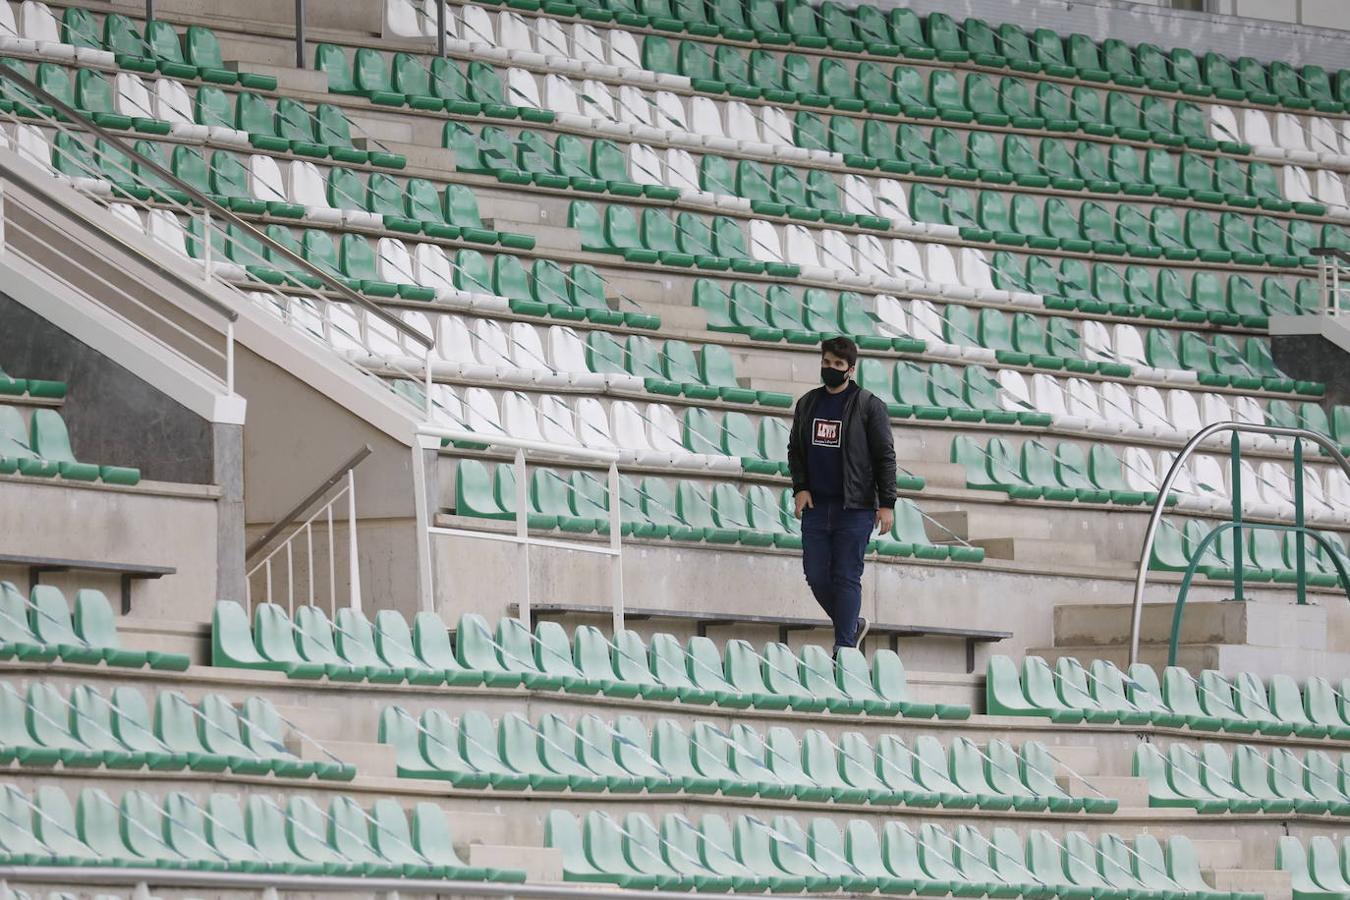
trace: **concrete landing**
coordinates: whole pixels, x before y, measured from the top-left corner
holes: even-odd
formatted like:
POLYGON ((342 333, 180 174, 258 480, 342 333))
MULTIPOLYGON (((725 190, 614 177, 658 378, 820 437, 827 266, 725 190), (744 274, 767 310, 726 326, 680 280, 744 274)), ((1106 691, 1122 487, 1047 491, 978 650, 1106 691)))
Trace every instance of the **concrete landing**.
MULTIPOLYGON (((1188 603, 1184 612, 1176 663, 1193 672, 1211 668, 1226 672, 1252 672, 1259 675, 1286 674, 1299 679, 1350 668, 1350 652, 1340 649, 1334 612, 1326 605, 1270 602, 1201 601, 1188 603)), ((1052 660, 1069 655, 1081 659, 1107 659, 1123 667, 1128 661, 1131 608, 1128 604, 1090 604, 1079 606, 1060 606, 1055 609, 1053 644, 1029 650, 1052 660)), ((1166 666, 1174 609, 1171 603, 1145 603, 1141 623, 1140 661, 1156 667, 1166 666)))

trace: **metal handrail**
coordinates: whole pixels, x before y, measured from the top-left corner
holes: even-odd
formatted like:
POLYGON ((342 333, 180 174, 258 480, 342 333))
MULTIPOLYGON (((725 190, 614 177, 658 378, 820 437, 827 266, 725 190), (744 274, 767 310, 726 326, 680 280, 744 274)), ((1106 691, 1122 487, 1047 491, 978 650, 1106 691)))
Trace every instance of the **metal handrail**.
POLYGON ((1312 255, 1319 258, 1319 286, 1322 303, 1321 313, 1337 318, 1340 313, 1340 297, 1342 293, 1342 269, 1350 264, 1350 253, 1335 247, 1318 247, 1311 250, 1312 255))
MULTIPOLYGON (((1139 662, 1139 650, 1143 600, 1152 548, 1166 505, 1166 500, 1186 461, 1201 443, 1212 435, 1224 431, 1241 432, 1311 440, 1322 448, 1349 477, 1350 465, 1337 444, 1323 435, 1303 429, 1233 422, 1218 422, 1204 427, 1192 437, 1177 455, 1158 489, 1158 498, 1154 504, 1141 549, 1132 602, 1129 665, 1139 662)), ((1240 556, 1237 565, 1242 565, 1240 556)))
POLYGON ((115 132, 106 130, 91 120, 86 115, 44 89, 20 72, 6 66, 0 74, 0 80, 9 80, 51 107, 67 120, 108 143, 173 188, 187 195, 194 204, 209 210, 211 214, 236 227, 244 229, 251 238, 258 241, 272 253, 296 266, 308 275, 318 279, 327 289, 385 321, 401 334, 429 351, 435 346, 435 341, 405 323, 402 319, 367 299, 333 276, 287 248, 273 241, 263 232, 178 177, 155 161, 143 155, 115 132))
POLYGON ((245 563, 257 554, 275 537, 293 522, 302 513, 313 504, 349 472, 353 470, 373 452, 372 447, 368 443, 358 450, 327 479, 286 513, 264 534, 252 543, 245 551, 245 563))

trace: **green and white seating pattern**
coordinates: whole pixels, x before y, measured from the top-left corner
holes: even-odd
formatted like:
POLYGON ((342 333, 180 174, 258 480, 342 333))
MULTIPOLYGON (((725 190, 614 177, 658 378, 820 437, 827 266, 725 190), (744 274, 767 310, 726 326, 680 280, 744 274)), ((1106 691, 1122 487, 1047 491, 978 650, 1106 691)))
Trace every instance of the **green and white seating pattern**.
POLYGON ((27 599, 11 582, 0 581, 0 659, 44 662, 55 661, 135 669, 147 667, 167 671, 183 671, 191 662, 186 655, 157 651, 140 651, 123 647, 118 636, 115 615, 105 596, 98 590, 82 589, 74 597, 73 613, 60 589, 50 585, 35 585, 27 599))
POLYGON ((66 768, 105 768, 111 770, 181 771, 304 778, 346 781, 354 778, 355 768, 337 761, 302 761, 282 743, 284 724, 274 706, 264 698, 252 697, 238 707, 221 694, 209 694, 195 704, 179 692, 166 690, 148 696, 134 687, 116 687, 105 697, 97 688, 80 684, 66 693, 43 681, 30 681, 25 692, 9 681, 0 682, 0 761, 47 768, 59 762, 66 768))
POLYGON ((1176 742, 1165 749, 1145 742, 1136 749, 1132 773, 1149 781, 1149 806, 1193 808, 1202 813, 1268 813, 1350 816, 1350 800, 1344 792, 1344 758, 1340 763, 1322 750, 1307 750, 1304 754, 1278 746, 1267 751, 1253 745, 1237 745, 1230 751, 1223 745, 1208 742, 1197 749, 1176 742))
POLYGON ((913 749, 893 734, 871 741, 859 732, 841 734, 837 740, 815 728, 798 734, 782 726, 769 727, 763 736, 751 725, 723 726, 699 720, 686 729, 673 719, 658 719, 650 730, 632 715, 609 721, 590 713, 571 723, 552 713, 535 722, 510 712, 496 722, 481 711, 465 710, 456 721, 438 709, 426 710, 418 720, 401 707, 388 707, 380 719, 380 741, 397 748, 399 776, 449 781, 455 787, 474 789, 668 794, 682 793, 859 804, 1006 810, 1109 813, 1116 809, 1116 801, 1102 797, 1071 797, 1055 782, 1056 762, 1044 746, 1029 741, 1020 751, 1000 740, 982 747, 960 736, 947 747, 930 734, 915 739, 913 749))
POLYGON ((1306 850, 1302 839, 1292 836, 1283 836, 1278 839, 1276 858, 1277 868, 1290 874, 1294 897, 1298 900, 1328 900, 1350 894, 1350 883, 1347 879, 1347 850, 1343 841, 1339 847, 1333 838, 1320 835, 1308 839, 1306 850))
POLYGON ((222 85, 240 85, 251 89, 272 90, 277 86, 276 79, 270 76, 227 69, 223 62, 218 38, 210 28, 197 26, 187 28, 181 36, 168 21, 156 20, 146 23, 144 31, 125 15, 114 13, 103 16, 84 8, 67 8, 61 11, 60 20, 46 3, 34 1, 22 4, 17 20, 9 7, 0 12, 0 31, 4 33, 6 50, 59 60, 72 60, 143 73, 161 72, 174 77, 222 85))
MULTIPOLYGON (((851 8, 832 5, 748 3, 725 0, 712 4, 616 3, 566 4, 542 10, 550 16, 578 17, 608 29, 611 23, 627 28, 645 28, 706 38, 720 35, 733 41, 757 40, 766 47, 792 46, 812 52, 835 51, 963 66, 970 63, 984 67, 1009 69, 1034 82, 1042 76, 1075 79, 1094 84, 1111 83, 1156 93, 1286 106, 1295 110, 1342 111, 1350 96, 1350 77, 1344 72, 1328 72, 1314 65, 1296 69, 1282 62, 1267 65, 1248 57, 1234 61, 1212 52, 1200 59, 1184 48, 1168 51, 1148 43, 1132 46, 1114 38, 1098 44, 1083 34, 1062 36, 1045 27, 1030 34, 1013 24, 996 25, 974 17, 958 22, 944 12, 922 15, 906 8, 882 11, 868 5, 851 8)), ((517 18, 538 24, 533 8, 521 7, 514 19, 498 14, 499 32, 493 33, 491 16, 483 7, 455 6, 446 33, 471 49, 484 44, 500 47, 500 56, 533 51, 568 55, 566 46, 530 44, 544 35, 516 22, 517 18)), ((385 5, 385 24, 391 34, 408 37, 435 36, 437 22, 409 0, 390 0, 385 5)), ((718 56, 716 65, 724 83, 734 81, 725 75, 748 68, 732 61, 739 53, 718 56)), ((632 62, 617 53, 621 45, 612 41, 590 64, 632 62)), ((679 53, 682 66, 700 61, 696 54, 679 53)), ((585 46, 579 39, 573 49, 580 60, 585 46)), ((681 72, 692 78, 704 72, 681 72)))
MULTIPOLYGON (((78 461, 74 454, 68 429, 59 411, 43 407, 31 408, 25 423, 24 409, 18 406, 0 405, 0 474, 19 474, 30 477, 50 478, 58 477, 64 480, 134 486, 140 479, 140 469, 111 465, 102 465, 78 461)), ((17 386, 20 382, 9 382, 17 386)))
POLYGON ((986 669, 987 707, 990 714, 1045 717, 1060 723, 1153 725, 1199 732, 1219 732, 1324 739, 1340 742, 1350 739, 1350 720, 1346 716, 1346 683, 1338 688, 1322 677, 1310 677, 1302 687, 1287 675, 1274 675, 1266 682, 1247 672, 1230 679, 1217 671, 1205 670, 1198 679, 1180 667, 1166 667, 1160 679, 1151 666, 1133 664, 1127 674, 1106 660, 1094 660, 1087 669, 1070 657, 1060 658, 1053 669, 1039 656, 1026 656, 1020 672, 1014 662, 1006 656, 992 656, 986 669))
MULTIPOLYGON (((642 538, 793 549, 801 548, 800 525, 794 514, 790 489, 776 489, 752 484, 744 494, 730 481, 707 486, 691 480, 642 479, 620 474, 620 520, 624 534, 642 538)), ((529 529, 608 534, 609 526, 609 494, 603 479, 584 470, 565 475, 546 467, 533 470, 527 490, 529 529)), ((515 520, 517 491, 513 467, 506 463, 490 467, 474 459, 457 463, 454 510, 458 515, 507 520, 515 520)), ((896 506, 896 520, 890 532, 873 539, 868 550, 890 556, 978 563, 984 559, 983 549, 963 543, 936 543, 927 534, 924 515, 912 499, 901 497, 896 506)), ((757 456, 740 456, 743 470, 778 473, 780 464, 757 456)), ((725 438, 745 441, 742 453, 754 449, 752 428, 725 438)), ((915 478, 902 476, 901 488, 916 488, 915 478)))
POLYGON ((73 799, 58 787, 41 786, 30 796, 12 784, 0 786, 5 838, 0 856, 9 866, 99 866, 391 878, 399 877, 475 881, 524 881, 523 871, 467 866, 453 848, 453 835, 446 812, 433 803, 417 803, 411 819, 393 798, 378 799, 368 810, 352 796, 337 794, 325 808, 306 796, 210 794, 203 802, 179 791, 158 797, 139 790, 126 791, 117 803, 101 788, 85 788, 73 799))
POLYGON ((1170 837, 1165 846, 1157 838, 1142 834, 1132 840, 1109 832, 1094 840, 1079 832, 1067 832, 1062 840, 1041 829, 1029 831, 1025 840, 1009 827, 994 828, 987 837, 970 824, 949 831, 930 823, 914 830, 901 821, 887 821, 879 831, 872 822, 854 818, 841 827, 829 818, 813 818, 804 826, 791 816, 776 816, 768 821, 750 813, 728 819, 710 813, 696 822, 680 814, 667 814, 657 823, 644 812, 629 813, 621 821, 603 812, 589 812, 581 823, 570 813, 554 810, 546 821, 546 844, 562 851, 568 881, 615 884, 636 889, 775 892, 834 891, 932 896, 982 896, 1108 897, 1161 894, 1200 900, 1251 900, 1262 895, 1214 890, 1202 877, 1194 846, 1183 836, 1170 837))
MULTIPOLYGON (((1243 550, 1239 555, 1234 545, 1234 531, 1222 531, 1206 551, 1196 571, 1207 578, 1231 582, 1240 563, 1244 579, 1257 583, 1291 584, 1297 582, 1297 537, 1291 532, 1281 533, 1249 527, 1243 531, 1243 550)), ((1211 531, 1210 524, 1196 518, 1183 521, 1163 519, 1155 539, 1149 568, 1160 571, 1185 571, 1199 551, 1199 545, 1211 531)), ((1321 532, 1321 536, 1331 544, 1331 553, 1311 538, 1305 538, 1305 571, 1308 585, 1336 588, 1341 583, 1332 558, 1334 553, 1350 575, 1350 563, 1339 535, 1333 532, 1321 532)))
POLYGON ((15 398, 16 402, 20 402, 24 399, 60 400, 66 396, 66 386, 64 382, 33 378, 18 378, 7 374, 0 367, 0 396, 15 398))
POLYGON ((871 660, 847 647, 835 661, 824 648, 809 644, 798 652, 784 644, 768 644, 762 653, 743 640, 730 641, 722 651, 708 637, 691 637, 686 647, 670 634, 656 634, 648 644, 636 632, 625 631, 612 638, 592 626, 578 626, 571 638, 558 622, 540 621, 532 632, 515 619, 503 618, 494 629, 478 614, 462 615, 452 635, 435 613, 419 613, 411 625, 393 609, 378 612, 372 625, 358 610, 340 609, 332 622, 318 607, 299 607, 294 620, 275 604, 258 604, 252 620, 240 605, 225 600, 216 605, 212 629, 213 665, 281 671, 294 678, 373 683, 504 687, 650 699, 742 709, 748 707, 923 718, 965 719, 970 707, 954 704, 924 704, 911 701, 900 656, 886 649, 874 651, 871 660))

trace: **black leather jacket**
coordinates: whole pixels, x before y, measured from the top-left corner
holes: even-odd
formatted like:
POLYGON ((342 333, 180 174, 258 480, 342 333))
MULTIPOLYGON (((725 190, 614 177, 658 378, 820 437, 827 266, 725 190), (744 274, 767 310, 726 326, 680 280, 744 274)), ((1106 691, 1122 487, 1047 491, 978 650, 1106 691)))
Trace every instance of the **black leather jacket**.
MULTIPOLYGON (((849 508, 892 508, 896 501, 896 464, 889 412, 881 399, 859 386, 846 403, 843 415, 843 433, 842 442, 844 481, 844 507, 849 508)), ((810 424, 815 404, 825 388, 821 386, 803 395, 797 402, 788 442, 788 458, 794 494, 809 489, 806 460, 810 424)))

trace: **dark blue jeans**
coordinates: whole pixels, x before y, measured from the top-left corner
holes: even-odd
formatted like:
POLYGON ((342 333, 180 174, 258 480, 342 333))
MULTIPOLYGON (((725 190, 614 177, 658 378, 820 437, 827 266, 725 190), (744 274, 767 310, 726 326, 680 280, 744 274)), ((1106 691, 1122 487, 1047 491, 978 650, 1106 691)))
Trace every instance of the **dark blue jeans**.
POLYGON ((841 500, 816 501, 802 514, 803 567, 805 578, 817 601, 834 625, 836 647, 854 647, 862 596, 861 582, 866 550, 876 519, 875 509, 845 509, 841 500))

